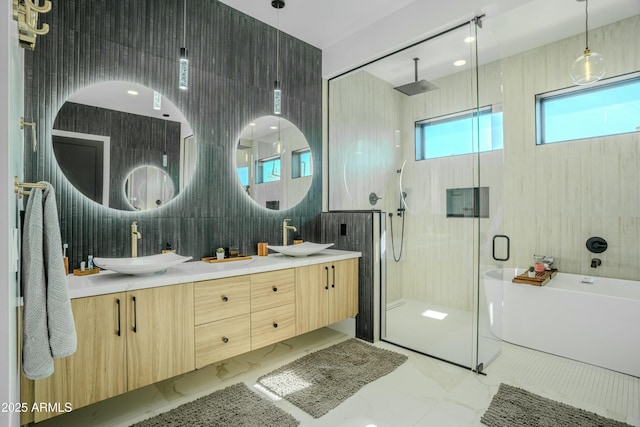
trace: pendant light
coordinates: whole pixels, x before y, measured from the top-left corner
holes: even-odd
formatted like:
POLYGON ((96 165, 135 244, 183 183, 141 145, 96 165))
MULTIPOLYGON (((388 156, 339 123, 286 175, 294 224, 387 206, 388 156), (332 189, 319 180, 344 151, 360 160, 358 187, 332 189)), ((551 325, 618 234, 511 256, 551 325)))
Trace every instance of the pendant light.
POLYGON ((275 152, 278 156, 282 156, 286 150, 286 147, 281 134, 281 122, 279 117, 278 119, 278 135, 277 139, 272 145, 275 152))
POLYGON ((571 78, 576 85, 586 85, 599 81, 604 75, 606 70, 603 56, 589 49, 588 38, 588 0, 576 0, 579 2, 585 2, 585 30, 586 46, 583 54, 574 61, 571 74, 571 78))
POLYGON ((183 21, 183 45, 180 49, 179 72, 179 88, 185 91, 188 87, 188 70, 189 66, 188 61, 188 52, 186 46, 186 0, 184 0, 183 21))
POLYGON ((280 85, 280 65, 279 61, 280 47, 280 40, 279 17, 279 10, 285 7, 285 0, 272 0, 271 4, 273 8, 277 9, 277 29, 276 52, 276 79, 274 83, 274 114, 279 115, 281 114, 281 103, 282 97, 280 85))
POLYGON ((163 167, 167 167, 168 163, 168 159, 166 145, 167 136, 166 135, 166 131, 167 123, 165 119, 164 124, 164 149, 162 159, 162 165, 163 167))

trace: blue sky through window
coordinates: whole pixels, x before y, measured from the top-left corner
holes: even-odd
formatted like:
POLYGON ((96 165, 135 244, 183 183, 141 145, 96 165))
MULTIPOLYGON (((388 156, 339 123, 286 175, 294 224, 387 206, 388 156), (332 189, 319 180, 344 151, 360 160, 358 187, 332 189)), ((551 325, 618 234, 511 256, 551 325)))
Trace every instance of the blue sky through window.
POLYGON ((640 78, 633 79, 585 89, 560 95, 550 95, 539 97, 539 127, 538 144, 550 143, 633 132, 640 128, 640 78))
POLYGON ((503 148, 503 112, 492 113, 488 108, 478 113, 472 112, 465 114, 458 114, 447 117, 416 123, 416 160, 420 160, 489 151, 503 148), (477 130, 478 137, 473 136, 477 130))

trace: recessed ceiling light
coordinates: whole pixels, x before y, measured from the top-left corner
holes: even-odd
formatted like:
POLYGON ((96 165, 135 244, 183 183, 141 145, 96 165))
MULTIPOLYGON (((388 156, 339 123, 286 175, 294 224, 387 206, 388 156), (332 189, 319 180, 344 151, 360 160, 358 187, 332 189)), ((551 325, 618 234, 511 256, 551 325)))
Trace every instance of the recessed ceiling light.
POLYGON ((139 94, 137 91, 133 90, 129 90, 126 92, 130 95, 135 96, 139 94))
POLYGON ((270 129, 275 130, 279 128, 276 126, 270 126, 270 129))
POLYGON ((250 123, 250 126, 254 126, 257 124, 254 123, 250 123))
POLYGON ((466 61, 464 60, 458 60, 454 62, 453 65, 457 67, 462 66, 466 64, 466 61))
POLYGON ((471 36, 464 38, 464 42, 469 43, 471 43, 475 41, 475 37, 471 36))

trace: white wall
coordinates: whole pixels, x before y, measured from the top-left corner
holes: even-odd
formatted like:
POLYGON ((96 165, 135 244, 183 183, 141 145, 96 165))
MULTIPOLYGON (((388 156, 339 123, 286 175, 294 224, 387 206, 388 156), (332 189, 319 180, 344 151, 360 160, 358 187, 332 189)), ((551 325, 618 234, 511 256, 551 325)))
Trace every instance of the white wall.
MULTIPOLYGON (((18 291, 15 264, 13 253, 13 233, 17 223, 16 216, 17 199, 13 191, 13 175, 22 176, 22 132, 19 127, 19 120, 23 107, 23 51, 18 46, 16 24, 13 20, 11 2, 5 2, 0 8, 0 101, 0 164, 0 182, 0 199, 9 202, 0 204, 0 245, 0 403, 20 402, 19 391, 18 357, 16 332, 18 291)), ((0 426, 19 426, 19 413, 0 411, 0 426)))

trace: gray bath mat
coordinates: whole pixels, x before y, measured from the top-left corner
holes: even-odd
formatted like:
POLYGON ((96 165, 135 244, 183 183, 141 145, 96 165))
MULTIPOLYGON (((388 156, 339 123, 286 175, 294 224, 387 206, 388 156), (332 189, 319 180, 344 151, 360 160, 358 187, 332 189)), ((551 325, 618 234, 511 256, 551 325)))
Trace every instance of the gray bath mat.
POLYGON ((481 419, 482 424, 494 427, 537 427, 541 426, 556 427, 632 427, 625 423, 609 419, 590 412, 542 397, 519 388, 502 383, 499 388, 498 393, 494 396, 488 409, 481 419))
POLYGON ((290 415, 276 406, 266 398, 252 391, 243 383, 239 383, 180 406, 170 411, 133 425, 132 427, 251 427, 259 426, 270 427, 297 427, 300 423, 290 415))
POLYGON ((355 339, 351 339, 303 357, 259 378, 258 382, 271 391, 289 401, 314 417, 318 418, 337 406, 343 401, 354 394, 365 385, 391 372, 407 360, 407 356, 379 348, 355 339))

